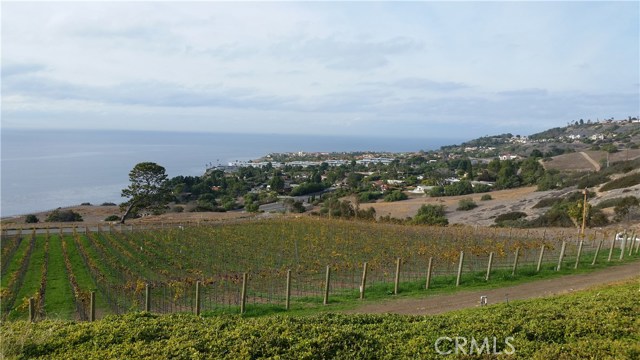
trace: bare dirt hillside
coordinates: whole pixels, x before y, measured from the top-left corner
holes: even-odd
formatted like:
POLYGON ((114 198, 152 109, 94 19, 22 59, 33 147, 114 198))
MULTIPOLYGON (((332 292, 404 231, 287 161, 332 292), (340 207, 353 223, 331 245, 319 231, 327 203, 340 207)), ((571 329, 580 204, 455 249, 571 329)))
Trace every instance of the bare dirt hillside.
MULTIPOLYGON (((103 220, 110 215, 121 215, 117 206, 75 206, 63 208, 72 210, 79 213, 83 217, 83 222, 73 223, 54 223, 44 222, 49 212, 42 212, 34 214, 39 218, 40 222, 36 224, 25 224, 24 216, 11 217, 2 220, 2 228, 24 227, 31 228, 56 227, 63 224, 66 227, 92 225, 98 224, 103 225, 107 225, 110 223, 103 220)), ((168 213, 157 216, 149 216, 136 219, 127 220, 126 224, 163 224, 161 223, 174 224, 179 223, 218 222, 242 219, 255 217, 257 215, 239 211, 232 211, 230 212, 198 212, 168 213)))
POLYGON ((632 160, 640 157, 640 149, 625 149, 625 150, 610 154, 604 151, 589 151, 570 153, 553 157, 551 161, 541 162, 546 169, 555 169, 563 171, 597 171, 600 164, 609 160, 610 163, 628 160, 632 160))
POLYGON ((493 225, 496 216, 505 213, 516 211, 521 211, 527 213, 529 217, 534 217, 543 213, 546 209, 532 209, 542 198, 555 197, 560 197, 568 192, 575 191, 575 189, 567 189, 552 191, 536 191, 536 186, 520 188, 496 191, 490 193, 492 200, 484 201, 479 200, 483 194, 474 194, 459 196, 432 198, 426 195, 415 196, 407 200, 398 202, 383 202, 360 204, 362 210, 373 206, 378 216, 389 216, 397 218, 413 217, 423 204, 440 204, 445 206, 448 220, 450 224, 461 224, 485 226, 493 225), (457 211, 458 203, 463 198, 471 198, 479 207, 468 211, 457 211))

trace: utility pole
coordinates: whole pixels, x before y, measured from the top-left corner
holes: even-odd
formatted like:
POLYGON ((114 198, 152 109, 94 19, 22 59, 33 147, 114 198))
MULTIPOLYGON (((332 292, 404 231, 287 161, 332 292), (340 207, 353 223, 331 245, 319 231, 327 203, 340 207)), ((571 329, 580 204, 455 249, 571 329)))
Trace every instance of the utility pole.
POLYGON ((584 197, 583 208, 582 224, 581 233, 581 237, 584 237, 584 231, 586 223, 587 207, 587 196, 588 192, 586 186, 583 192, 584 197))

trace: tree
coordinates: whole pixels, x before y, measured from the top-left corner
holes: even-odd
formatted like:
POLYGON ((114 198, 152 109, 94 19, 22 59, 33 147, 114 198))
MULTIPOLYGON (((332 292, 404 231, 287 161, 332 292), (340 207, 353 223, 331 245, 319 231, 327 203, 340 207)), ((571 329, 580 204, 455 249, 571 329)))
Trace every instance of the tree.
POLYGON ((129 215, 138 213, 141 210, 156 210, 164 209, 170 200, 171 189, 167 185, 167 176, 164 167, 152 162, 144 162, 136 164, 129 174, 130 185, 126 188, 122 190, 121 196, 130 199, 121 204, 121 209, 126 209, 120 221, 123 224, 129 215))
POLYGON ((586 213, 586 219, 585 223, 590 226, 590 222, 592 214, 592 206, 587 201, 586 206, 586 211, 583 210, 584 203, 583 200, 577 200, 576 202, 570 205, 567 210, 567 213, 571 219, 573 219, 577 227, 581 226, 583 219, 583 213, 586 213))
POLYGON ((276 173, 275 172, 272 178, 269 182, 270 189, 279 193, 283 191, 285 186, 285 181, 276 173))

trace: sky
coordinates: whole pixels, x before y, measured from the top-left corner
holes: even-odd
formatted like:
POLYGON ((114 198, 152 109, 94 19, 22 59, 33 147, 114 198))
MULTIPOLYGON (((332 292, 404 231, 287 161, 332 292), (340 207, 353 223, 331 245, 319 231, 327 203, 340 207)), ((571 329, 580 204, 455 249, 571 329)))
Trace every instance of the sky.
POLYGON ((392 137, 469 138, 508 132, 526 135, 581 119, 626 118, 640 114, 640 6, 638 1, 616 2, 178 2, 1 2, 2 128, 41 129, 103 129, 382 136, 392 137))

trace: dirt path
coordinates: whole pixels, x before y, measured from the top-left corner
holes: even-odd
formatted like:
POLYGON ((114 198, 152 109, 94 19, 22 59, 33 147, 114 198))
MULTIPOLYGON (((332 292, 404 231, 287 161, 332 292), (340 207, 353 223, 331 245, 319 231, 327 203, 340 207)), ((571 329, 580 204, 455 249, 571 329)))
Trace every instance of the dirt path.
POLYGON ((538 281, 497 289, 463 291, 455 294, 438 295, 420 299, 404 299, 387 301, 382 303, 368 304, 348 312, 355 313, 390 313, 410 315, 436 314, 454 310, 479 306, 480 296, 487 296, 488 304, 500 303, 509 300, 517 300, 542 297, 561 294, 584 289, 594 286, 637 277, 640 287, 640 261, 632 263, 608 268, 585 274, 568 275, 558 278, 538 281))
POLYGON ((600 171, 601 167, 599 164, 599 163, 592 159, 590 155, 584 152, 580 152, 581 155, 594 166, 596 172, 599 171, 600 171))

